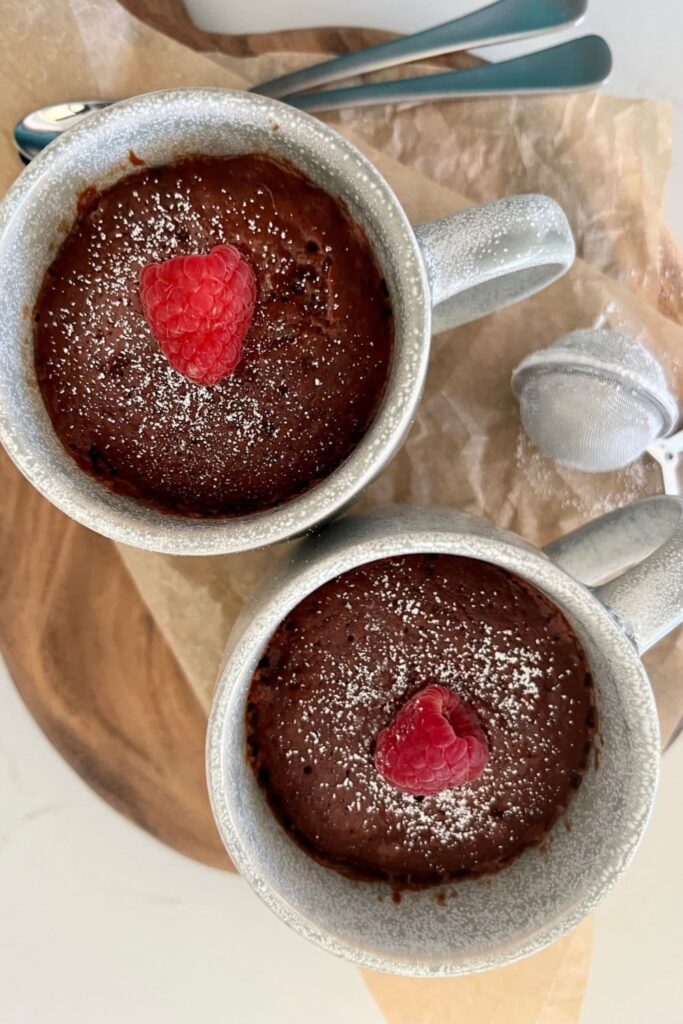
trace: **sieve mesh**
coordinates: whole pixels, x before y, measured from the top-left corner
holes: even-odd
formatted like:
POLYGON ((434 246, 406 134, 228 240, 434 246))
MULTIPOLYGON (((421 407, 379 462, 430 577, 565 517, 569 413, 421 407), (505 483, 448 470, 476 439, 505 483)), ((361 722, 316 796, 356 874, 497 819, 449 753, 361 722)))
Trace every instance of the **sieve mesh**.
POLYGON ((663 421, 659 410, 633 389, 614 379, 604 379, 581 372, 555 370, 537 373, 528 379, 520 396, 520 410, 523 426, 531 441, 555 461, 580 469, 596 472, 620 468, 637 459, 652 441, 660 435, 663 421))
POLYGON ((587 330, 575 332, 523 361, 513 375, 513 389, 519 400, 522 423, 532 442, 555 461, 589 472, 599 472, 620 468, 637 459, 652 442, 672 430, 678 415, 675 401, 668 391, 663 371, 656 359, 639 343, 614 332, 587 330))

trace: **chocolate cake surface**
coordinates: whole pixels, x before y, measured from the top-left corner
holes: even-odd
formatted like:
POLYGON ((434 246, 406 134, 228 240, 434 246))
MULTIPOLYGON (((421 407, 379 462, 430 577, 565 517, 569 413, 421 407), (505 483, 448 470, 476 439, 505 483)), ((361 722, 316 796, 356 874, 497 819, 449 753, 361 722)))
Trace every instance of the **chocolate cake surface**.
POLYGON ((494 565, 461 557, 425 554, 396 557, 369 563, 332 580, 304 600, 285 619, 268 644, 251 685, 247 711, 247 755, 274 812, 290 835, 320 862, 355 878, 388 880, 395 888, 426 885, 499 870, 528 846, 539 843, 567 807, 586 770, 595 727, 592 681, 580 643, 563 614, 532 585, 494 565), (432 682, 451 688, 476 711, 489 743, 489 762, 480 778, 432 796, 411 796, 391 786, 375 769, 375 738, 413 694, 432 682))
POLYGON ((40 389, 57 435, 79 465, 118 492, 141 498, 168 510, 195 515, 236 515, 269 508, 291 499, 334 471, 350 454, 371 423, 383 395, 391 361, 393 325, 386 287, 365 235, 351 219, 343 205, 291 167, 257 154, 231 158, 192 158, 173 165, 139 170, 100 194, 92 191, 82 197, 80 216, 49 269, 35 311, 35 363, 40 389), (210 388, 193 384, 172 368, 160 350, 143 315, 139 293, 139 272, 145 264, 208 250, 224 242, 235 245, 250 262, 258 283, 256 306, 240 362, 233 374, 210 388))

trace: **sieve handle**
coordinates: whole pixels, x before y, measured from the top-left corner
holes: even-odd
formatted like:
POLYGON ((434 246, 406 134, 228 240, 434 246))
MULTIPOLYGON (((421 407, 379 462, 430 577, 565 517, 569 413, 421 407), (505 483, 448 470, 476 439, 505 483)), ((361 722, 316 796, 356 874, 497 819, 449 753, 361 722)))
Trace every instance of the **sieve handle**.
POLYGON ((606 514, 548 545, 544 551, 554 562, 579 581, 593 587, 595 595, 618 619, 641 655, 683 621, 683 498, 672 496, 657 496, 637 502, 606 514), (610 582, 598 585, 599 581, 613 576, 610 582))
POLYGON ((575 255, 575 245, 570 226, 561 207, 551 198, 541 195, 519 195, 505 198, 467 209, 418 226, 415 231, 422 253, 430 285, 433 309, 433 333, 439 332, 476 319, 520 300, 542 289, 564 274, 572 265, 575 255))

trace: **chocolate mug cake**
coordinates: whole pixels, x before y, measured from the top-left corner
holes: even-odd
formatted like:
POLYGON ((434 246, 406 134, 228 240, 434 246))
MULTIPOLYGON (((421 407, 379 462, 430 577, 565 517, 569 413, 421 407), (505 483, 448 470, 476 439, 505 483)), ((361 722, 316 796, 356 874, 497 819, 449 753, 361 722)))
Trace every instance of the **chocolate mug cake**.
POLYGON ((563 614, 535 586, 497 566, 460 556, 423 554, 395 557, 367 563, 324 584, 289 613, 268 643, 252 681, 247 704, 247 756, 271 807, 288 834, 319 862, 356 879, 387 879, 395 889, 423 886, 498 871, 528 847, 540 843, 569 804, 586 770, 596 724, 592 680, 580 642, 563 614), (459 739, 467 765, 448 782, 443 752, 459 739), (440 713, 410 724, 409 718, 419 703, 438 698, 440 713), (460 706, 454 717, 442 705, 449 697, 460 706), (386 733, 394 728, 394 747, 387 746, 386 733), (391 776, 389 758, 400 758, 391 776))
POLYGON ((264 578, 228 642, 211 709, 205 764, 216 826, 238 870, 281 919, 317 946, 372 969, 431 978, 497 968, 555 942, 588 915, 624 874, 647 825, 656 792, 661 745, 654 699, 639 653, 680 622, 680 563, 683 534, 683 498, 656 497, 611 511, 538 550, 507 530, 452 508, 396 506, 339 519, 297 545, 264 578), (611 582, 594 588, 579 581, 605 572, 611 582), (633 545, 640 529, 647 542, 633 545))
POLYGON ((101 193, 90 191, 82 196, 79 217, 48 270, 35 310, 35 365, 42 396, 59 439, 80 466, 117 492, 134 496, 169 511, 198 516, 230 516, 265 510, 292 499, 332 473, 349 455, 370 426, 384 392, 392 357, 393 325, 387 290, 365 234, 352 220, 343 204, 286 163, 257 153, 225 158, 195 157, 170 165, 140 169, 101 193), (255 282, 255 303, 240 358, 232 372, 211 386, 200 386, 172 368, 146 319, 140 294, 140 275, 146 266, 232 246, 251 268, 255 282))

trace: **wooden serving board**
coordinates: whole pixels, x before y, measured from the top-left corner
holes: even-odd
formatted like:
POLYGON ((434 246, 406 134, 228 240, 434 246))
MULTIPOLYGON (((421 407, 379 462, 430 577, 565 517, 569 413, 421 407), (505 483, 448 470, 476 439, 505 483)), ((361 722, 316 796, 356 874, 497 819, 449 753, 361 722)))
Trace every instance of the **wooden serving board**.
POLYGON ((113 543, 76 524, 54 508, 26 482, 0 448, 0 644, 11 675, 27 707, 54 746, 88 784, 118 810, 176 849, 210 864, 227 866, 227 858, 212 821, 204 780, 205 715, 121 561, 113 543))
MULTIPOLYGON (((35 492, 0 449, 0 646, 15 684, 32 715, 61 755, 100 796, 129 818, 172 847, 207 864, 231 868, 214 825, 207 796, 204 769, 205 714, 129 576, 113 544, 69 520, 35 492)), ((376 42, 386 34, 362 29, 326 29, 243 37, 210 36, 194 28, 179 0, 124 0, 124 5, 141 20, 199 51, 217 50, 235 55, 255 54, 278 48, 318 52, 341 52, 376 42)), ((671 318, 682 322, 683 267, 676 246, 667 234, 662 251, 666 267, 660 309, 671 318)), ((448 59, 450 66, 470 65, 474 59, 465 53, 448 59)))

